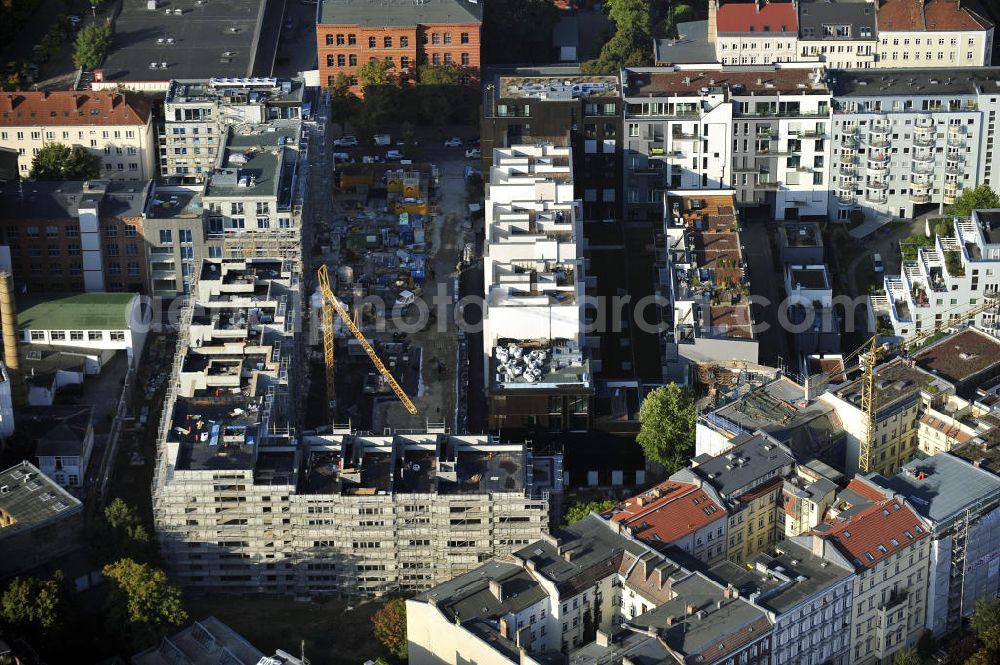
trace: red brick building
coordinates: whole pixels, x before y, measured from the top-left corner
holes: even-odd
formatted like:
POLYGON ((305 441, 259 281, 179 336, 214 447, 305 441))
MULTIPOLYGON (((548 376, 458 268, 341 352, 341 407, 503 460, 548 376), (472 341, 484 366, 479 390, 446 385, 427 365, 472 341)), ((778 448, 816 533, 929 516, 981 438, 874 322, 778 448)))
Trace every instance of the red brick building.
POLYGON ((452 64, 462 68, 470 80, 478 80, 480 61, 482 2, 465 0, 322 0, 319 8, 316 34, 321 85, 328 87, 333 85, 339 72, 351 77, 351 92, 360 95, 362 91, 356 76, 357 69, 369 60, 383 58, 391 59, 398 74, 405 80, 414 80, 419 64, 452 64))

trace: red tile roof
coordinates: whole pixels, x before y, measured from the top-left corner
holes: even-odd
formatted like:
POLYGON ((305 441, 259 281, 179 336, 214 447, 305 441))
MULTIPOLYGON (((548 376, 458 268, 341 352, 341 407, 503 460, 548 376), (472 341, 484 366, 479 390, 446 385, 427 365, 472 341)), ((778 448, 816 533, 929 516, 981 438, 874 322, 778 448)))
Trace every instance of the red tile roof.
POLYGON ((898 499, 886 499, 872 487, 853 479, 847 487, 867 497, 882 499, 871 506, 859 512, 848 519, 834 523, 831 529, 824 531, 814 531, 810 533, 833 541, 840 550, 859 567, 870 568, 890 556, 929 535, 916 514, 898 499))
POLYGON ((717 30, 718 34, 729 33, 797 33, 798 28, 797 17, 797 12, 794 4, 790 2, 768 2, 762 6, 760 2, 751 3, 731 3, 720 6, 717 12, 717 30))
POLYGON ((635 537, 647 542, 669 544, 726 516, 726 511, 706 494, 703 489, 691 484, 668 480, 641 494, 629 499, 611 514, 612 521, 621 522, 632 529, 635 537))
POLYGON ((988 29, 992 24, 986 19, 968 8, 960 5, 959 0, 893 0, 880 0, 877 16, 879 31, 926 31, 981 30, 988 29))
POLYGON ((872 485, 857 478, 853 478, 848 484, 847 489, 851 490, 861 496, 871 501, 880 501, 888 498, 880 489, 872 485))
POLYGON ((920 421, 929 427, 941 432, 947 437, 961 443, 965 443, 971 440, 973 436, 963 431, 957 426, 951 424, 932 415, 925 414, 920 417, 920 421))
POLYGON ((72 125, 76 126, 93 125, 146 125, 150 117, 150 103, 145 99, 134 94, 109 91, 86 91, 27 92, 29 91, 0 93, 0 126, 19 126, 46 125, 53 126, 72 125))

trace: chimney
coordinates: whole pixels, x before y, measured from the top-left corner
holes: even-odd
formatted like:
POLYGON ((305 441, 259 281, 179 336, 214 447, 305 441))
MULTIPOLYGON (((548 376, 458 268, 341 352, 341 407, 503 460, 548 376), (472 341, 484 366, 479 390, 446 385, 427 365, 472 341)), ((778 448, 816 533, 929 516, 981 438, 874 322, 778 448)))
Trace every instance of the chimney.
POLYGON ((688 605, 686 609, 686 612, 687 616, 691 616, 695 613, 696 609, 694 605, 688 605))
POLYGON ((637 497, 636 498, 636 505, 640 507, 646 506, 645 505, 646 501, 644 497, 641 495, 637 497))
POLYGON ((570 562, 573 560, 573 550, 568 549, 563 552, 563 557, 565 561, 570 562))
POLYGON ((717 22, 718 0, 709 0, 708 3, 707 30, 707 41, 713 44, 717 41, 717 22))
POLYGON ((597 645, 601 647, 608 647, 611 641, 609 634, 602 630, 598 629, 596 632, 595 639, 597 645))
POLYGON ((503 583, 498 580, 492 579, 489 583, 489 589, 491 593, 496 599, 498 601, 502 602, 504 599, 503 583))
POLYGON ((657 569, 658 586, 662 589, 666 583, 669 579, 666 570, 666 566, 662 566, 657 569))
POLYGON ((676 623, 677 619, 673 616, 672 615, 668 615, 665 619, 665 625, 668 627, 672 626, 676 623))
POLYGON ((500 635, 506 639, 510 639, 511 635, 511 628, 508 617, 501 617, 499 621, 500 635))
POLYGON ((739 593, 735 586, 729 583, 723 593, 724 598, 728 600, 737 598, 739 595, 739 593))
POLYGON ((721 609, 723 604, 723 600, 721 599, 717 599, 715 605, 716 605, 716 609, 721 609))
POLYGON ((14 297, 13 278, 11 273, 0 272, 0 326, 2 326, 2 334, 4 349, 4 360, 10 377, 13 403, 15 407, 22 407, 27 405, 27 391, 23 375, 19 366, 17 314, 14 297))

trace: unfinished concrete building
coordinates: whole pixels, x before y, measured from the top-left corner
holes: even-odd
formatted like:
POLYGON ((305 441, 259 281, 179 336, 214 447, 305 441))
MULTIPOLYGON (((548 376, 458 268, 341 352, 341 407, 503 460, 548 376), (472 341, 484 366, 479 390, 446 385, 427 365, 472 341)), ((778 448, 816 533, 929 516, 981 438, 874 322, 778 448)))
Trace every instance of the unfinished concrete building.
POLYGON ((544 144, 495 149, 486 199, 485 298, 483 321, 483 358, 490 414, 490 428, 539 426, 554 430, 585 430, 590 424, 590 403, 593 391, 591 369, 583 331, 586 281, 584 271, 581 203, 573 199, 573 174, 570 148, 544 144))

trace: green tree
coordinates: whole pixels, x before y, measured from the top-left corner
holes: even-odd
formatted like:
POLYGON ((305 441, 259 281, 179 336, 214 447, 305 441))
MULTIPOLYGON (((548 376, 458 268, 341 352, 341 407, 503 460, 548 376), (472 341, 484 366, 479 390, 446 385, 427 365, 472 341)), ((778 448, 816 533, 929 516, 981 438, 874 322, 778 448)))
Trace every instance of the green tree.
POLYGON ((616 74, 624 67, 633 67, 650 65, 652 61, 652 39, 649 33, 636 30, 625 30, 619 29, 602 48, 598 58, 581 63, 581 70, 585 73, 591 75, 605 74, 610 75, 616 74))
POLYGON ((916 649, 914 648, 907 648, 897 652, 893 660, 893 665, 921 665, 922 661, 916 649))
POLYGON ((77 36, 73 61, 75 66, 87 69, 93 69, 99 66, 110 48, 112 37, 112 31, 110 25, 102 25, 92 24, 84 27, 80 30, 77 36))
POLYGON ((570 525, 583 519, 588 516, 591 512, 600 513, 612 509, 617 503, 615 500, 610 499, 601 501, 576 502, 570 505, 567 509, 564 518, 565 525, 570 525))
POLYGON ((1000 600, 991 600, 981 599, 977 601, 974 611, 969 620, 970 627, 975 634, 979 637, 989 629, 996 626, 1000 625, 1000 600))
POLYGON ((185 622, 188 616, 183 606, 180 589, 170 582, 163 570, 125 558, 103 568, 103 574, 114 583, 115 587, 110 598, 111 608, 110 617, 119 625, 125 625, 142 642, 148 642, 148 635, 159 635, 169 629, 185 622))
POLYGON ((19 627, 47 631, 59 627, 64 619, 65 611, 65 604, 62 592, 63 581, 61 572, 57 572, 51 579, 43 580, 33 577, 17 577, 11 581, 0 600, 0 616, 5 622, 19 627))
POLYGON ((395 656, 401 660, 406 660, 408 656, 406 625, 406 610, 404 598, 392 598, 372 616, 375 637, 395 656))
POLYGON ((935 224, 932 230, 934 235, 943 237, 952 235, 952 225, 950 221, 946 220, 941 220, 935 224))
POLYGON ((381 59, 375 58, 362 65, 357 71, 357 77, 362 87, 390 85, 396 83, 398 78, 395 73, 395 64, 391 59, 387 58, 381 59))
POLYGON ((552 31, 559 19, 559 11, 551 0, 490 0, 484 4, 483 35, 483 57, 487 63, 520 63, 536 61, 551 61, 552 45, 551 47, 552 31))
POLYGON ((964 190, 962 194, 953 205, 948 208, 948 214, 960 217, 967 217, 971 216, 972 211, 976 209, 990 209, 1000 207, 1000 197, 987 185, 983 184, 974 188, 964 190))
POLYGON ((91 540, 104 563, 108 563, 121 558, 128 558, 141 561, 149 561, 153 555, 152 539, 149 532, 143 524, 138 512, 134 507, 128 505, 121 498, 115 498, 104 510, 94 527, 91 540))
POLYGON ((645 397, 640 409, 640 430, 637 440, 648 459, 663 466, 669 474, 686 465, 694 449, 696 412, 693 394, 686 388, 673 383, 653 390, 645 397))
POLYGON ((60 143, 51 143, 46 145, 33 157, 30 178, 38 180, 84 180, 99 177, 101 170, 101 161, 99 156, 92 154, 80 145, 71 147, 60 143))
POLYGON ((462 81, 463 72, 461 68, 454 64, 445 64, 441 65, 425 64, 418 67, 418 83, 421 85, 459 85, 462 81))

